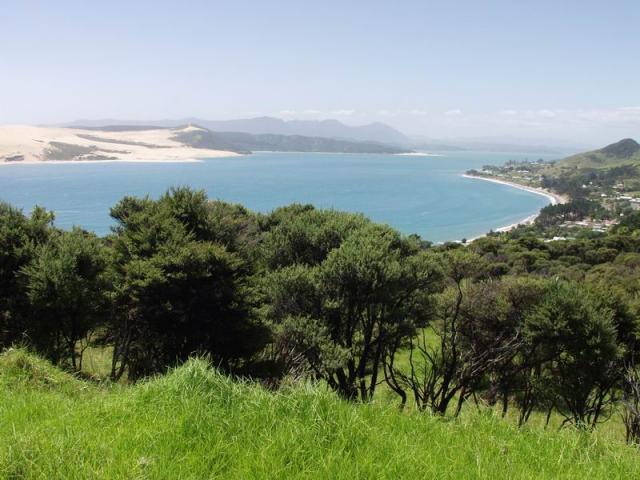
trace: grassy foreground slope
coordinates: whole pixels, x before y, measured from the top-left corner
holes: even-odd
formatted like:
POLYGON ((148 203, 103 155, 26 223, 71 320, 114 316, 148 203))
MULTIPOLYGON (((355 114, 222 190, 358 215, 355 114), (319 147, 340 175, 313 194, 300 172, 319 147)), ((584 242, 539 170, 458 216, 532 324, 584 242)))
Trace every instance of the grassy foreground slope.
POLYGON ((571 431, 546 431, 535 428, 521 430, 489 413, 467 413, 462 419, 446 421, 426 415, 401 413, 391 406, 347 404, 317 386, 295 386, 274 394, 254 385, 237 383, 213 371, 203 360, 193 360, 165 376, 131 386, 101 386, 73 378, 21 350, 11 350, 0 356, 0 478, 416 478, 638 478, 640 474, 640 455, 637 450, 593 434, 571 431))

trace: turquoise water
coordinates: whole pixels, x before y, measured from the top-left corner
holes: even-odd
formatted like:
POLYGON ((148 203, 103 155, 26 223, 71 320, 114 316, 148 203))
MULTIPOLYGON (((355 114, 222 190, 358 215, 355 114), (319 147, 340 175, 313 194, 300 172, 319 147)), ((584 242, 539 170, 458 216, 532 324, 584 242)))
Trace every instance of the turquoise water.
POLYGON ((247 156, 212 159, 189 163, 150 163, 16 164, 0 166, 0 199, 29 211, 36 203, 56 212, 56 225, 65 228, 77 225, 100 234, 108 233, 112 224, 108 209, 125 195, 150 195, 155 198, 172 186, 187 185, 205 189, 211 198, 241 203, 254 210, 267 212, 276 207, 296 202, 311 203, 317 206, 364 213, 375 221, 387 223, 405 233, 417 233, 425 239, 438 242, 474 237, 501 226, 514 223, 536 212, 549 202, 544 197, 506 186, 460 177, 464 171, 487 164, 500 164, 510 159, 537 159, 545 155, 531 155, 454 152, 439 157, 350 154, 289 153, 258 153, 247 156))

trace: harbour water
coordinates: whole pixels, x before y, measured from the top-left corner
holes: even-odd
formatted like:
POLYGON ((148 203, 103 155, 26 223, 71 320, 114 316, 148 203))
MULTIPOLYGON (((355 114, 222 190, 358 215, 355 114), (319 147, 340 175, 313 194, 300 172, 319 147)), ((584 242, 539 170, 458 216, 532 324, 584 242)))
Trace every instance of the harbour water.
POLYGON ((502 164, 509 160, 548 158, 550 155, 474 152, 445 152, 440 156, 408 156, 388 155, 260 152, 245 156, 210 159, 194 162, 156 163, 115 162, 19 164, 0 165, 0 199, 28 211, 36 204, 56 212, 56 225, 65 229, 77 225, 100 234, 108 233, 113 223, 108 210, 125 195, 157 197, 170 187, 186 185, 206 190, 210 198, 240 203, 256 211, 265 212, 294 202, 314 204, 318 207, 361 212, 376 221, 388 224, 407 234, 415 233, 427 240, 438 242, 474 237, 528 217, 550 202, 546 197, 511 187, 461 177, 466 170, 488 164, 502 164))

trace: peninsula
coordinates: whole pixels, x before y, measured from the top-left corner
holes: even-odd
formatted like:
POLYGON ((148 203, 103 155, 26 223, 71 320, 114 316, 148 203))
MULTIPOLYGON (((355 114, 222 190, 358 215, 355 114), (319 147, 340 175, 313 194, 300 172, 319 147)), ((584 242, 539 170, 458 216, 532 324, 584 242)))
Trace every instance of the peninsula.
POLYGON ((49 161, 182 161, 194 159, 224 157, 250 153, 254 151, 303 152, 390 154, 411 152, 405 149, 381 143, 296 135, 264 134, 254 134, 239 132, 216 132, 192 124, 179 127, 169 127, 125 125, 94 127, 49 127, 16 125, 10 126, 0 126, 0 163, 33 163, 49 161))
POLYGON ((179 135, 199 131, 198 127, 188 126, 176 129, 160 128, 139 128, 122 129, 114 128, 102 130, 92 129, 19 126, 0 126, 0 163, 34 163, 46 161, 99 161, 103 160, 144 161, 171 161, 239 155, 239 153, 222 149, 204 148, 196 148, 180 140, 179 135))

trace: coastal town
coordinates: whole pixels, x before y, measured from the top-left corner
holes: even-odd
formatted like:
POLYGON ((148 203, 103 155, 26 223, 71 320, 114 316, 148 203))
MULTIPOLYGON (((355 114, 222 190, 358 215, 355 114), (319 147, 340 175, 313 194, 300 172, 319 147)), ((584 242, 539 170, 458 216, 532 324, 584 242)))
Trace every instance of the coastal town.
POLYGON ((602 150, 574 156, 560 161, 547 161, 540 159, 532 161, 510 161, 501 166, 485 165, 479 170, 469 170, 464 176, 508 185, 549 197, 550 205, 539 212, 513 225, 496 230, 496 232, 512 231, 518 228, 529 233, 534 231, 546 241, 562 240, 604 234, 628 215, 640 209, 640 177, 635 162, 640 146, 632 139, 625 139, 602 150), (588 163, 602 153, 616 157, 617 162, 612 166, 605 164, 595 168, 588 163))

